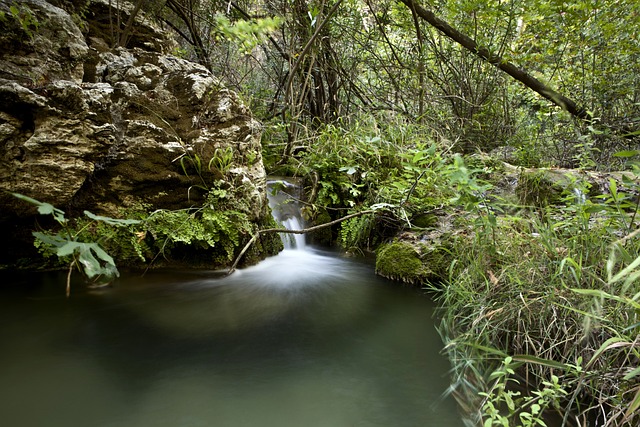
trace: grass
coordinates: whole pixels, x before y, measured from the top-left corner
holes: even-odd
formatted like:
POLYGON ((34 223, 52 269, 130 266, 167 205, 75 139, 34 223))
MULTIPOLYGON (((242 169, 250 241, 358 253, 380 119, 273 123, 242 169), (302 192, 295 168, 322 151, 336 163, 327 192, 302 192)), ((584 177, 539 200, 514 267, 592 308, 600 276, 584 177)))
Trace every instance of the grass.
POLYGON ((461 241, 447 282, 438 295, 442 320, 439 329, 452 363, 452 391, 474 425, 497 425, 520 426, 546 425, 545 417, 555 411, 563 425, 638 425, 640 400, 639 344, 640 286, 640 245, 634 237, 620 237, 628 222, 627 214, 615 208, 567 199, 564 206, 545 207, 544 211, 516 217, 500 216, 491 230, 480 227, 465 241, 461 241))
MULTIPOLYGON (((502 163, 482 156, 464 156, 452 153, 446 143, 433 141, 409 127, 386 127, 364 121, 345 129, 329 126, 320 130, 301 153, 296 173, 309 177, 310 203, 331 209, 332 215, 341 216, 374 206, 385 206, 374 222, 348 221, 342 224, 342 244, 350 249, 371 249, 406 230, 418 237, 434 225, 426 222, 422 228, 411 222, 430 212, 445 211, 453 219, 449 226, 457 232, 447 234, 446 251, 454 258, 443 286, 433 287, 440 307, 439 331, 452 364, 452 392, 458 400, 471 425, 494 426, 592 425, 633 426, 639 423, 640 385, 638 326, 640 290, 640 244, 637 240, 636 202, 609 183, 610 195, 590 194, 579 173, 556 184, 542 175, 518 176, 521 191, 515 193, 502 163)), ((639 189, 632 180, 625 183, 627 188, 639 189)))

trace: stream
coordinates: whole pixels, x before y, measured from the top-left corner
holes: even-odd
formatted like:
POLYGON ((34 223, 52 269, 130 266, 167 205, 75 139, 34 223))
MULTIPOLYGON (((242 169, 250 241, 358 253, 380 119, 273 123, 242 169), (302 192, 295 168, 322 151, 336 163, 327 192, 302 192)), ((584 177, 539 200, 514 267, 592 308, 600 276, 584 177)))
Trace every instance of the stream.
POLYGON ((453 400, 441 397, 448 385, 448 361, 440 353, 442 345, 433 323, 433 302, 418 291, 375 277, 372 266, 309 248, 305 251, 288 250, 255 266, 221 279, 213 272, 173 271, 151 272, 142 277, 130 273, 116 282, 112 288, 91 291, 80 284, 73 284, 71 298, 65 299, 65 273, 2 275, 0 289, 0 379, 0 418, 2 425, 14 427, 171 426, 271 427, 414 426, 463 426, 453 400))
POLYGON ((144 275, 126 273, 109 288, 89 289, 81 283, 72 283, 71 298, 65 298, 66 273, 0 273, 0 425, 15 427, 344 427, 352 426, 411 427, 463 427, 454 399, 442 397, 448 386, 449 363, 441 353, 442 343, 434 327, 434 303, 418 289, 407 288, 374 275, 373 265, 314 248, 296 239, 280 254, 226 277, 215 271, 151 271, 144 275))

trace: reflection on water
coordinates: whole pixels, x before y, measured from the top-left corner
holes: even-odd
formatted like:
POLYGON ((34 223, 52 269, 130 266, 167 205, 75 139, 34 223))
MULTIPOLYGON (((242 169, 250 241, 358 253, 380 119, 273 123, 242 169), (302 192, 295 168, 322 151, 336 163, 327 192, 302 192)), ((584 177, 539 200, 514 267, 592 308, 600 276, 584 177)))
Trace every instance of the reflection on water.
POLYGON ((89 291, 75 285, 71 299, 64 298, 64 275, 26 275, 0 279, 0 338, 3 342, 0 357, 0 419, 3 425, 19 427, 256 426, 264 427, 419 426, 462 426, 452 400, 439 398, 447 386, 448 363, 439 353, 441 344, 433 326, 431 300, 416 292, 374 277, 371 267, 323 252, 290 250, 226 278, 203 272, 152 272, 144 277, 124 276, 111 290, 89 291))

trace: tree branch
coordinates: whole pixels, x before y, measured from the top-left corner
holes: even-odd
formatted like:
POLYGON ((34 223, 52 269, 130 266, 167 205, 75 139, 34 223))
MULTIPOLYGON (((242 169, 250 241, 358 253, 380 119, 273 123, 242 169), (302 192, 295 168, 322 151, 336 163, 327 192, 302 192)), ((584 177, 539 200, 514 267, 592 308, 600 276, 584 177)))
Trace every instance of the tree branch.
POLYGON ((588 122, 593 119, 592 115, 585 109, 579 106, 572 100, 557 92, 525 71, 512 64, 483 46, 479 46, 475 40, 457 30, 445 21, 439 18, 432 12, 417 4, 415 0, 399 0, 403 3, 419 16, 441 32, 468 50, 511 76, 556 105, 562 108, 574 116, 588 122))

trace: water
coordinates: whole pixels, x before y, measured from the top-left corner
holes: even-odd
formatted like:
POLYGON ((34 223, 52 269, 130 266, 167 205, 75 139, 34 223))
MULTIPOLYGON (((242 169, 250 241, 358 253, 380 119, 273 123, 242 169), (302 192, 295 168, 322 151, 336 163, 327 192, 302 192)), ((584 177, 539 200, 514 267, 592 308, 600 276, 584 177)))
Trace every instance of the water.
MULTIPOLYGON (((0 423, 14 427, 198 427, 341 427, 345 426, 418 427, 462 427, 454 402, 440 397, 448 386, 448 363, 440 353, 442 345, 433 325, 433 304, 424 294, 374 276, 372 266, 307 247, 303 234, 282 234, 286 249, 278 255, 227 277, 215 272, 152 272, 144 276, 129 274, 109 289, 92 290, 75 283, 71 299, 65 299, 65 274, 28 274, 0 277, 0 343, 0 423)), ((304 229, 298 204, 299 188, 282 180, 271 180, 268 186, 284 190, 269 197, 275 220, 288 229, 304 229)))
MULTIPOLYGON (((275 220, 288 230, 303 230, 305 225, 300 213, 300 208, 301 190, 299 186, 282 179, 272 179, 267 181, 269 207, 275 220)), ((291 233, 279 233, 286 249, 303 249, 307 246, 304 235, 291 233)))
POLYGON ((288 250, 258 265, 223 278, 213 272, 152 272, 143 277, 129 273, 108 289, 90 290, 74 282, 70 299, 64 298, 65 274, 26 274, 0 277, 0 424, 13 427, 176 427, 189 426, 252 427, 433 426, 442 427, 463 426, 453 401, 440 398, 447 386, 448 361, 439 353, 442 345, 433 325, 433 303, 421 293, 375 277, 371 266, 310 248, 306 251, 288 250))

